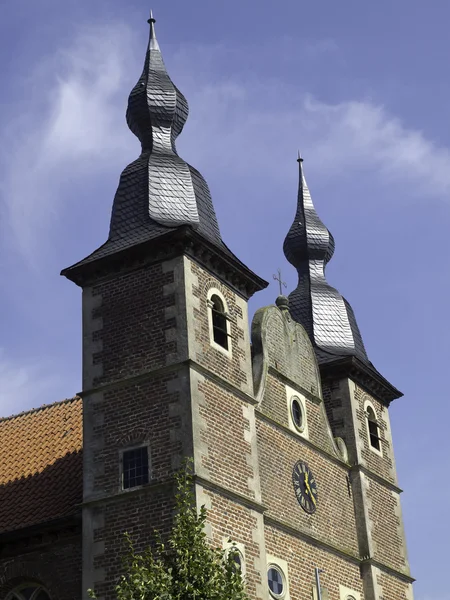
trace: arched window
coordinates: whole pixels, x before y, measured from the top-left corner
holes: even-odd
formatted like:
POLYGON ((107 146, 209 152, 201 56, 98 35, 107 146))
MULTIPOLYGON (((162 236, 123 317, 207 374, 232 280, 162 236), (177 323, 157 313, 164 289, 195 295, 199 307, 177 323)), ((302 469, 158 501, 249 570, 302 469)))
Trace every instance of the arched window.
POLYGON ((228 350, 228 342, 227 319, 223 302, 218 295, 214 295, 211 297, 212 307, 211 306, 212 314, 213 338, 215 343, 228 350))
POLYGON ((50 596, 41 585, 36 584, 32 583, 26 583, 20 585, 7 596, 5 600, 50 600, 50 596))
POLYGON ((377 419, 374 408, 370 404, 366 404, 365 411, 366 409, 366 415, 368 432, 369 440, 370 447, 378 452, 381 452, 381 439, 379 435, 379 428, 377 419))
POLYGON ((246 574, 245 555, 245 549, 243 544, 229 541, 229 538, 224 538, 223 543, 223 547, 225 551, 225 555, 227 558, 232 555, 236 571, 240 572, 241 575, 244 579, 246 574))
POLYGON ((220 290, 212 289, 209 292, 207 302, 211 344, 217 348, 222 350, 227 353, 231 353, 230 334, 230 320, 227 312, 227 308, 225 299, 220 290))

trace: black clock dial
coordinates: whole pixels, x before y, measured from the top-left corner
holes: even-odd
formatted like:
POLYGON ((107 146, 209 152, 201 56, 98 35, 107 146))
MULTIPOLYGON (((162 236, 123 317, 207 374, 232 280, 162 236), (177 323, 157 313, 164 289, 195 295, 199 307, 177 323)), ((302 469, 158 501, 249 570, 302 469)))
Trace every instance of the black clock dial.
POLYGON ((316 480, 314 476, 306 463, 299 461, 294 466, 292 477, 294 489, 298 501, 300 505, 307 513, 311 514, 315 512, 317 508, 318 493, 316 480))

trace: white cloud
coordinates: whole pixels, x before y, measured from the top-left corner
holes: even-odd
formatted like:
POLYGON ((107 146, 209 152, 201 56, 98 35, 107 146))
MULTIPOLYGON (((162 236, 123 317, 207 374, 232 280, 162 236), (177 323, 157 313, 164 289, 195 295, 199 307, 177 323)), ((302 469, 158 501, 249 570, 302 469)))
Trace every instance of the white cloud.
POLYGON ((421 131, 407 128, 400 119, 390 114, 381 106, 374 105, 369 102, 354 101, 332 106, 309 99, 305 103, 306 112, 318 126, 316 130, 321 131, 314 146, 320 162, 329 165, 330 169, 349 167, 367 166, 374 170, 379 170, 382 175, 390 179, 401 180, 417 186, 410 193, 422 192, 448 200, 450 191, 450 152, 448 148, 438 146, 426 137, 421 131))
MULTIPOLYGON (((321 102, 306 94, 307 81, 301 80, 296 85, 274 80, 258 80, 256 76, 222 78, 216 66, 223 58, 224 48, 187 48, 181 53, 166 57, 173 78, 187 96, 192 108, 187 128, 190 133, 180 137, 181 152, 191 163, 205 168, 206 176, 214 169, 228 170, 228 177, 257 174, 281 180, 291 169, 298 145, 307 158, 308 171, 320 168, 321 172, 336 175, 338 170, 370 169, 386 179, 406 184, 408 192, 447 199, 450 189, 449 149, 439 147, 421 132, 408 127, 384 108, 365 100, 355 100, 333 105, 321 102)), ((143 59, 143 48, 135 49, 130 31, 125 25, 110 25, 105 27, 85 29, 58 57, 42 61, 27 84, 32 93, 27 99, 25 117, 22 104, 8 131, 2 131, 3 147, 9 149, 3 163, 1 194, 6 208, 10 247, 19 251, 29 265, 38 265, 44 239, 51 245, 52 224, 57 223, 73 198, 67 189, 89 176, 116 178, 122 168, 136 156, 138 145, 124 124, 126 95, 137 78, 143 59)), ((310 50, 324 55, 336 49, 331 39, 310 50)), ((80 197, 80 210, 86 200, 80 197)))
POLYGON ((133 147, 133 138, 122 124, 124 120, 124 91, 129 81, 128 66, 132 58, 132 46, 130 32, 124 25, 85 29, 66 50, 39 63, 27 81, 22 82, 26 97, 26 104, 18 103, 17 111, 9 125, 2 133, 3 147, 8 149, 8 154, 3 157, 3 167, 1 193, 5 205, 10 244, 23 255, 29 265, 38 265, 38 258, 51 229, 65 207, 65 197, 70 186, 80 185, 84 177, 94 173, 98 176, 123 164, 133 147))
POLYGON ((303 89, 272 81, 264 84, 252 80, 246 85, 228 81, 211 85, 186 78, 187 95, 194 109, 189 128, 196 131, 192 142, 183 140, 190 153, 206 164, 225 166, 239 172, 258 171, 268 177, 284 178, 287 168, 292 170, 292 162, 298 146, 307 159, 307 170, 320 169, 321 174, 336 175, 339 171, 344 178, 347 171, 353 174, 359 169, 367 169, 384 180, 402 184, 410 197, 422 195, 427 199, 431 196, 447 201, 450 193, 450 152, 448 148, 438 146, 421 131, 408 127, 398 118, 383 107, 366 100, 354 100, 333 105, 322 102, 305 93, 303 89), (287 107, 280 111, 280 104, 284 100, 287 107))

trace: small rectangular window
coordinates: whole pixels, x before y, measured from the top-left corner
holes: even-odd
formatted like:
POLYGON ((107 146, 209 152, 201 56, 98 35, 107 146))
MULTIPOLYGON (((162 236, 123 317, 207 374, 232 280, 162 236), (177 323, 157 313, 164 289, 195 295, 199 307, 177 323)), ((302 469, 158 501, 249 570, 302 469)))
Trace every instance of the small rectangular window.
POLYGON ((128 450, 123 453, 123 472, 123 489, 127 489, 147 484, 149 481, 149 464, 148 447, 144 446, 132 450, 128 450))

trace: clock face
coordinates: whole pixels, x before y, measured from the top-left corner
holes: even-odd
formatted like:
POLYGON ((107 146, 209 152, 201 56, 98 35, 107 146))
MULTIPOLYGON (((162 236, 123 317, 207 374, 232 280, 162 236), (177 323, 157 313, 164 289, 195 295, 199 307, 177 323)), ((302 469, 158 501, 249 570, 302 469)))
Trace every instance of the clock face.
POLYGON ((300 505, 307 513, 311 514, 315 512, 317 507, 317 501, 318 495, 317 484, 313 475, 307 464, 299 460, 294 467, 292 476, 294 489, 298 501, 300 505))

